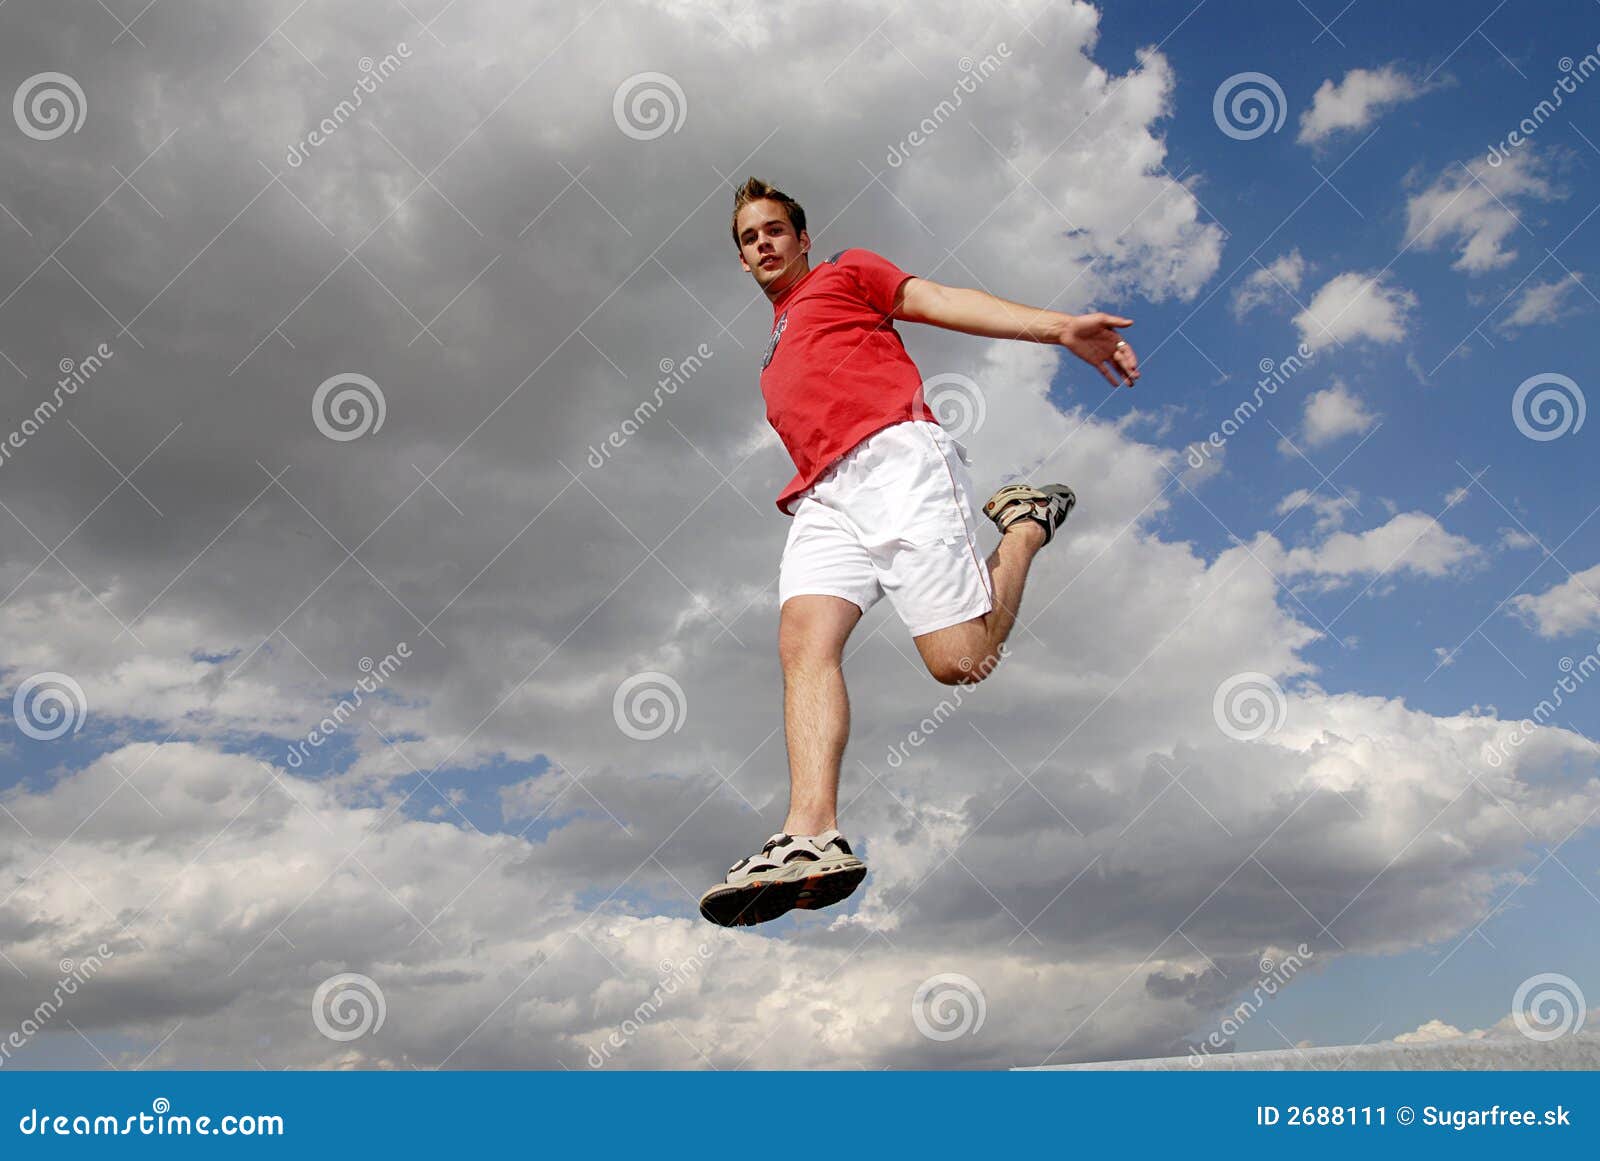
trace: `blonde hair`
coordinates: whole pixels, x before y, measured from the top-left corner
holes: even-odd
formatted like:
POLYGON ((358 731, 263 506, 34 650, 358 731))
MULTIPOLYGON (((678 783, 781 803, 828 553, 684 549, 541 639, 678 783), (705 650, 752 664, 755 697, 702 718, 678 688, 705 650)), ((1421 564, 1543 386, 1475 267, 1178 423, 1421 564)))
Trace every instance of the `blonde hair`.
POLYGON ((784 207, 796 236, 806 231, 806 219, 805 212, 798 202, 761 179, 750 176, 742 186, 736 188, 731 231, 737 248, 740 244, 737 222, 739 213, 746 205, 759 200, 772 200, 784 207))

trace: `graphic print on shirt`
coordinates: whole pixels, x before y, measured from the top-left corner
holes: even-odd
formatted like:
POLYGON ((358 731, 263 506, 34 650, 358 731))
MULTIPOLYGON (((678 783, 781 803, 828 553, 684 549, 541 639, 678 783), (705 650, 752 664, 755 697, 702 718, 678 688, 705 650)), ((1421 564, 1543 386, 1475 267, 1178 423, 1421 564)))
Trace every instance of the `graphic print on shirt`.
MULTIPOLYGON (((786 310, 780 315, 775 324, 772 332, 761 363, 761 367, 764 371, 770 363, 782 334, 786 326, 788 311, 786 310)), ((838 259, 846 251, 840 251, 825 260, 825 264, 836 264, 838 259)))
POLYGON ((772 358, 787 322, 788 312, 784 311, 777 320, 771 333, 761 364, 762 370, 766 369, 772 358))

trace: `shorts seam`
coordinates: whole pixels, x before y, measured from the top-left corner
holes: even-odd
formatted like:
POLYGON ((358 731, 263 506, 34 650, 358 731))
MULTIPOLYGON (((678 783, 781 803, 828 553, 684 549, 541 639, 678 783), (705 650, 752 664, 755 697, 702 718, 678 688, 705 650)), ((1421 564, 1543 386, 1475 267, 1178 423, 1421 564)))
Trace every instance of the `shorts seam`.
MULTIPOLYGON (((992 600, 993 596, 992 578, 975 542, 975 530, 969 526, 967 506, 961 502, 960 492, 948 460, 933 433, 929 431, 928 436, 933 441, 936 453, 945 469, 950 483, 951 495, 961 526, 967 552, 975 567, 982 587, 992 600)), ((933 425, 943 432, 943 425, 933 425)))

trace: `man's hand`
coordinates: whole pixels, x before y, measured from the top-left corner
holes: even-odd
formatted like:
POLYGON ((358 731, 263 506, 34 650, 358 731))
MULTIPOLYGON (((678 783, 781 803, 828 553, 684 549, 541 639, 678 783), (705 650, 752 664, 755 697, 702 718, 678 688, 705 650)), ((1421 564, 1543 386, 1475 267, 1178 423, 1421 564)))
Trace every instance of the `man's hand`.
POLYGON ((1139 377, 1136 354, 1114 329, 1132 325, 1131 319, 1099 312, 1071 317, 1062 327, 1058 342, 1098 370, 1113 385, 1131 386, 1139 377))

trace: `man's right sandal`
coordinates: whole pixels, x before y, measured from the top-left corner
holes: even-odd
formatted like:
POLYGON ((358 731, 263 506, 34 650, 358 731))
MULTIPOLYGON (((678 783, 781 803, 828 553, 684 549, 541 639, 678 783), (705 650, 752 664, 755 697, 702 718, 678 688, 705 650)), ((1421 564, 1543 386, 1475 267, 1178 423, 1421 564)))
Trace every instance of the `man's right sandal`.
POLYGON ((1038 489, 1025 484, 1009 484, 999 489, 983 506, 983 511, 997 526, 1003 534, 1019 520, 1032 519, 1045 529, 1045 544, 1049 543, 1075 505, 1075 494, 1069 486, 1062 484, 1050 484, 1038 489))

